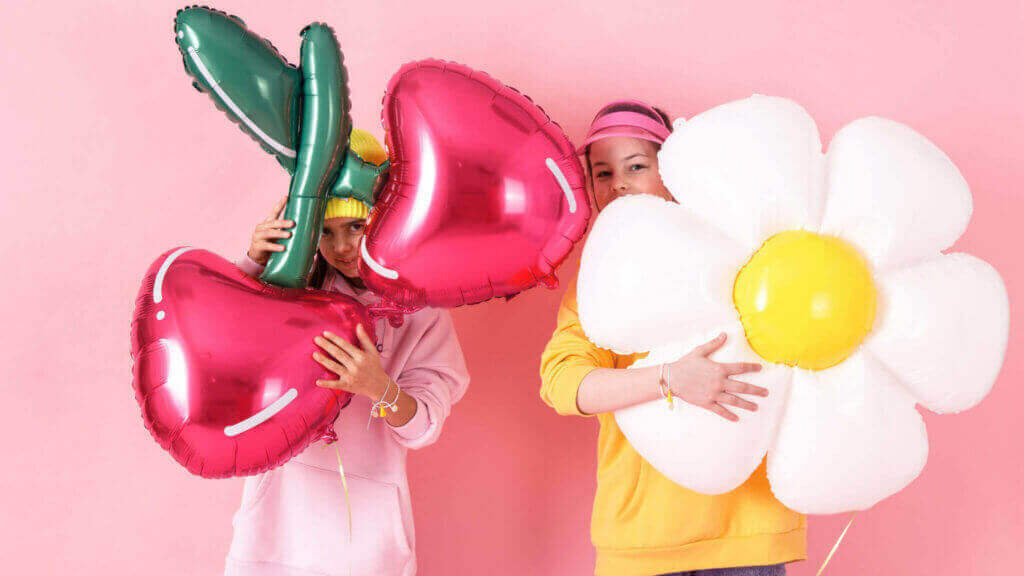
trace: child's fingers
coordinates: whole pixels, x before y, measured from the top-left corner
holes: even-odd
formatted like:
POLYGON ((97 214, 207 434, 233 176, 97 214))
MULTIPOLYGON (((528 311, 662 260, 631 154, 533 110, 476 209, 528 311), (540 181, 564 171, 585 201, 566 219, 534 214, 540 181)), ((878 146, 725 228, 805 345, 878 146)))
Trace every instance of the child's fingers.
POLYGON ((765 388, 737 380, 733 379, 727 379, 724 389, 727 393, 736 394, 743 394, 761 396, 766 398, 769 394, 769 390, 765 388))
POLYGON ((288 196, 286 195, 276 203, 272 211, 265 220, 267 222, 277 219, 283 211, 287 203, 288 196))
POLYGON ((293 220, 281 219, 271 220, 265 221, 257 225, 256 231, 272 229, 284 229, 291 228, 294 224, 293 220))
POLYGON ((346 340, 331 332, 325 331, 322 335, 354 359, 359 359, 362 354, 361 350, 346 340))
POLYGON ((362 345, 363 351, 369 354, 376 355, 377 351, 376 343, 372 341, 362 324, 357 325, 357 337, 362 345))
POLYGON ((276 229, 266 229, 262 230, 259 230, 256 235, 258 239, 279 238, 287 238, 291 237, 292 233, 288 231, 276 229))
POLYGON ((341 363, 348 370, 353 370, 355 366, 354 362, 351 356, 328 339, 321 336, 314 337, 314 342, 326 352, 335 360, 341 363))
POLYGON ((718 399, 719 404, 735 406, 736 407, 750 411, 758 411, 758 406, 754 403, 728 393, 723 393, 718 399))
POLYGON ((337 389, 346 391, 350 391, 351 383, 349 380, 340 378, 336 380, 318 380, 314 383, 318 386, 326 388, 337 389))
POLYGON ((725 344, 727 337, 725 333, 723 332, 711 340, 697 347, 694 351, 701 356, 707 356, 721 348, 725 344))
POLYGON ((285 246, 274 242, 264 241, 257 241, 255 244, 256 249, 260 251, 269 252, 279 252, 285 250, 285 246))
POLYGON ((729 421, 736 422, 739 420, 739 417, 721 405, 716 403, 711 405, 708 409, 729 421))
POLYGON ((325 368, 340 377, 348 373, 345 367, 333 360, 327 357, 323 354, 319 352, 314 352, 313 356, 314 360, 320 364, 325 368))
POLYGON ((759 372, 762 368, 761 364, 755 363, 737 362, 739 363, 729 363, 723 364, 726 370, 726 374, 731 375, 729 376, 753 372, 759 372))

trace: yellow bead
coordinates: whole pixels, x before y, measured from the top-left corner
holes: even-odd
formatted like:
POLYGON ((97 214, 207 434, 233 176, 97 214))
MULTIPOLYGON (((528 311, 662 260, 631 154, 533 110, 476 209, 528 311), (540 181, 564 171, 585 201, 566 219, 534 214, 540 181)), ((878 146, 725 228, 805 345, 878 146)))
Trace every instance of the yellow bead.
POLYGON ((839 238, 803 231, 788 231, 769 238, 738 273, 733 290, 733 299, 751 348, 766 361, 813 370, 821 370, 838 364, 857 348, 872 328, 877 308, 877 294, 867 263, 856 249, 839 238))

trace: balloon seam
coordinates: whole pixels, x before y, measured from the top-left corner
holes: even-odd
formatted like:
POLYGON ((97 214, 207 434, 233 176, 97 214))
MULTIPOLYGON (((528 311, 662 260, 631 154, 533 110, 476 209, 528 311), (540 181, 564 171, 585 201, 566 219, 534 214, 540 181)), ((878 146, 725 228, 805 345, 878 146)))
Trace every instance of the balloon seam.
POLYGON ((283 145, 267 134, 245 114, 215 80, 198 55, 198 50, 194 47, 189 47, 188 52, 203 78, 213 89, 217 95, 231 110, 258 138, 278 152, 290 158, 296 158, 296 151, 283 145))

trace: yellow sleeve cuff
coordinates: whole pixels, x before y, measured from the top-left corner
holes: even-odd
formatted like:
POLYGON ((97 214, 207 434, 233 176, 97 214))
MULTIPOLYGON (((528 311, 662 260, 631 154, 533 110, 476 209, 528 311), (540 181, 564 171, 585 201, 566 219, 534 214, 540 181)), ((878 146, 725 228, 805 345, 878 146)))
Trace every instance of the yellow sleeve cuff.
POLYGON ((578 392, 584 378, 591 372, 599 368, 599 366, 569 363, 561 368, 556 378, 558 384, 547 388, 544 400, 555 409, 558 414, 590 417, 595 415, 582 413, 579 409, 577 402, 578 392))

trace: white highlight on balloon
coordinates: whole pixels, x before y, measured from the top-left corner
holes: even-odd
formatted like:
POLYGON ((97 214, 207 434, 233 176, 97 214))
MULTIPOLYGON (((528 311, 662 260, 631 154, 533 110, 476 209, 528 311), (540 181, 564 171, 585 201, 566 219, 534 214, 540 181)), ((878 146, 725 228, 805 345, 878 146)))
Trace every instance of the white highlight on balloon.
POLYGON ((568 202, 570 213, 575 213, 577 209, 576 201, 568 182, 564 175, 553 159, 546 157, 545 164, 552 173, 562 190, 568 202))
POLYGON ((373 259, 368 252, 366 245, 366 239, 364 235, 361 244, 361 255, 363 260, 374 272, 383 277, 393 280, 397 279, 399 275, 397 271, 384 267, 373 259))
POLYGON ((213 90, 240 120, 264 142, 279 153, 294 159, 297 155, 295 150, 287 147, 274 139, 257 126, 236 104, 219 85, 199 57, 196 47, 189 47, 188 52, 200 73, 213 90))
POLYGON ((193 250, 193 248, 187 247, 179 249, 170 255, 163 263, 158 271, 155 281, 153 293, 153 297, 154 303, 159 303, 163 300, 162 293, 162 286, 163 280, 171 264, 181 255, 188 251, 193 250))
POLYGON ((432 204, 432 199, 436 189, 437 173, 437 158, 429 134, 425 133, 420 136, 421 160, 420 164, 421 168, 412 207, 409 216, 409 229, 419 229, 426 218, 432 204))
POLYGON ((161 310, 160 312, 159 310, 156 316, 157 320, 161 320, 165 318, 166 314, 164 313, 166 312, 161 310))
POLYGON ((188 405, 188 373, 186 359, 180 343, 175 340, 162 338, 157 341, 163 346, 167 357, 167 374, 163 386, 168 390, 169 396, 176 407, 185 417, 189 416, 188 405))
POLYGON ((224 434, 229 437, 233 437, 245 432, 261 424, 278 413, 291 403, 297 397, 298 393, 296 389, 291 388, 277 400, 273 403, 255 414, 236 424, 225 427, 224 434))

